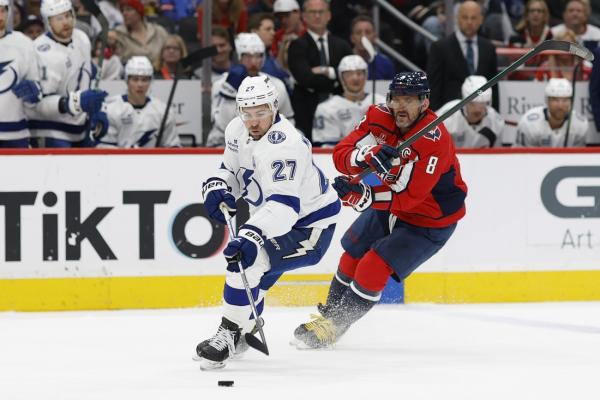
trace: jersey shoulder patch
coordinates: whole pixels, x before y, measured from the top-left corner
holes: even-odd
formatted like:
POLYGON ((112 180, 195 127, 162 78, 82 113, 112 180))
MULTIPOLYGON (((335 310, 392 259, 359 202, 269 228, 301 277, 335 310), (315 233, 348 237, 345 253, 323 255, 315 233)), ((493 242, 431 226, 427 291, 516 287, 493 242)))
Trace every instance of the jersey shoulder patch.
POLYGON ((268 137, 267 138, 270 143, 274 144, 278 144, 283 142, 286 138, 286 136, 284 132, 280 131, 272 131, 268 133, 268 137))
POLYGON ((37 46, 37 50, 40 52, 46 52, 46 51, 50 50, 51 47, 50 44, 47 43, 43 43, 37 46))
POLYGON ((424 138, 428 139, 434 142, 435 142, 441 139, 442 133, 438 126, 435 129, 430 131, 425 134, 424 133, 424 138))
POLYGON ((527 116, 527 120, 531 120, 530 121, 536 120, 540 118, 540 115, 537 113, 532 113, 527 116))

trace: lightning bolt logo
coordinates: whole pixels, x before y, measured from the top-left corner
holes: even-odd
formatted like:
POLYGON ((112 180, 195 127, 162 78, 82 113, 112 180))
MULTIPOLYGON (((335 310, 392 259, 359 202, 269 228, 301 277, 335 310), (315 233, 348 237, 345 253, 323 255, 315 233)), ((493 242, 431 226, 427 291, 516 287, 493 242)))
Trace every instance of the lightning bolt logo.
POLYGON ((17 74, 13 67, 6 67, 14 60, 12 60, 4 62, 0 62, 0 85, 3 80, 3 76, 6 71, 12 71, 13 75, 13 78, 11 83, 5 88, 0 88, 0 94, 2 94, 8 91, 16 84, 17 80, 17 74))
POLYGON ((303 240, 298 243, 301 247, 297 248, 295 253, 282 257, 283 259, 287 259, 305 256, 309 250, 314 250, 314 246, 312 244, 310 239, 307 240, 303 240))

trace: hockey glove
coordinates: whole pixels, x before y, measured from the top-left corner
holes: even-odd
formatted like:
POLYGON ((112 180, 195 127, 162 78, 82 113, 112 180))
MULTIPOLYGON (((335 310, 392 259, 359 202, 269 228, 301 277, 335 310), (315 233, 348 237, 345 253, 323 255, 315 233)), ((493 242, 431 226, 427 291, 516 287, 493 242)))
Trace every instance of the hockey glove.
POLYGON ((204 205, 209 217, 223 224, 227 224, 224 216, 220 209, 220 204, 224 202, 231 216, 235 215, 236 209, 236 201, 225 181, 219 178, 212 177, 208 179, 203 185, 202 190, 204 205))
POLYGON ((373 201, 373 191, 372 187, 361 182, 357 183, 351 183, 351 177, 345 176, 339 176, 334 179, 333 186, 342 202, 343 205, 350 206, 356 211, 361 212, 369 208, 373 201))
POLYGON ((379 173, 388 173, 392 166, 392 162, 394 159, 399 157, 399 153, 396 148, 386 144, 382 144, 380 145, 372 145, 364 146, 355 153, 355 160, 357 165, 365 168, 370 167, 379 173))
POLYGON ((239 267, 241 263, 243 270, 250 267, 255 263, 259 250, 264 246, 264 240, 262 236, 262 231, 257 227, 250 225, 242 225, 237 237, 230 241, 223 251, 223 253, 228 263, 227 270, 231 272, 240 272, 239 267))
POLYGON ((108 131, 109 123, 108 118, 106 113, 102 111, 96 114, 90 115, 90 131, 92 139, 96 144, 105 136, 108 131))
POLYGON ((32 104, 38 103, 42 98, 42 90, 40 85, 37 81, 29 80, 24 80, 11 88, 16 97, 26 102, 32 104))
POLYGON ((86 90, 84 91, 70 92, 67 100, 68 112, 74 115, 84 112, 93 115, 99 113, 101 109, 103 101, 108 94, 107 92, 98 90, 86 90))
POLYGON ((247 76, 247 70, 245 66, 241 64, 235 64, 229 71, 225 82, 237 91, 242 82, 247 76))

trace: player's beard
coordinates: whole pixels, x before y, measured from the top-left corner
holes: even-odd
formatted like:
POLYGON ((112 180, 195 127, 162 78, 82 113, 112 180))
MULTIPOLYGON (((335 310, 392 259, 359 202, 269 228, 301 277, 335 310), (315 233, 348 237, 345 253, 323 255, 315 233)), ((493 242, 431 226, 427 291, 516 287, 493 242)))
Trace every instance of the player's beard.
POLYGON ((70 27, 66 27, 62 28, 59 32, 53 32, 55 37, 60 41, 65 42, 69 41, 71 40, 74 28, 71 25, 70 27))

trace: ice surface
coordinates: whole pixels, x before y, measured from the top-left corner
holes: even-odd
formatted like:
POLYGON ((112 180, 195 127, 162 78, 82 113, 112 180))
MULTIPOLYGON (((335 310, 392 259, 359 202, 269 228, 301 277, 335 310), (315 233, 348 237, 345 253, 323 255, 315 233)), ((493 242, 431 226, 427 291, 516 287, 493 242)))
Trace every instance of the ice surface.
POLYGON ((378 306, 347 333, 334 350, 299 351, 289 345, 293 329, 307 319, 313 308, 266 308, 265 331, 271 353, 269 358, 251 349, 244 359, 232 362, 223 370, 204 372, 191 358, 197 343, 215 333, 220 320, 219 308, 171 310, 41 313, 0 313, 0 399, 52 400, 125 399, 129 400, 190 399, 261 399, 372 399, 391 396, 396 399, 503 399, 600 399, 600 303, 542 303, 534 304, 461 305, 400 305, 378 306), (217 387, 218 380, 235 380, 234 387, 217 387))

